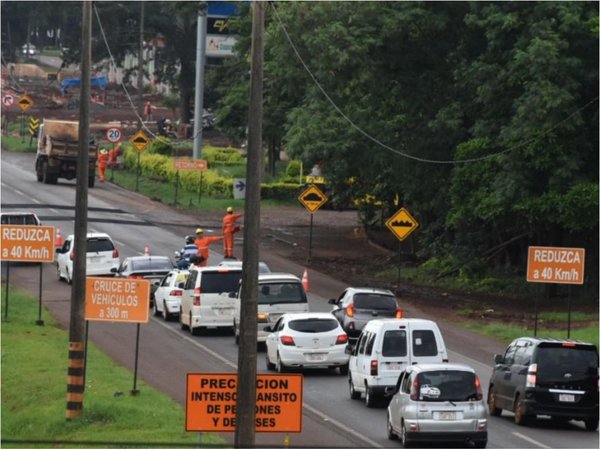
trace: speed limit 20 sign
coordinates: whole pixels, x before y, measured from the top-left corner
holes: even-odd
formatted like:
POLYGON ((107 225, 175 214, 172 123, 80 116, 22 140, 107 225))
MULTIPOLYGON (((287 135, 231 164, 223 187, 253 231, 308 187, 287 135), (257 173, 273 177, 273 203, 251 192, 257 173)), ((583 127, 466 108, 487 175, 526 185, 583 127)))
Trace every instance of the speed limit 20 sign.
POLYGON ((123 135, 119 127, 112 127, 107 129, 106 134, 106 138, 109 142, 114 143, 116 143, 122 140, 123 135))

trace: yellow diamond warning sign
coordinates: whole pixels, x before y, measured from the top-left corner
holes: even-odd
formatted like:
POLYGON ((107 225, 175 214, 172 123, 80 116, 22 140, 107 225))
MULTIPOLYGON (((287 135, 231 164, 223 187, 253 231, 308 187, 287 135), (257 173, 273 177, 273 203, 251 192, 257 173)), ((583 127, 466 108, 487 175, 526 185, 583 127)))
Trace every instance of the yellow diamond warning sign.
POLYGON ((311 214, 318 210, 323 204, 327 202, 328 198, 321 190, 314 185, 310 185, 306 190, 302 192, 298 198, 300 202, 311 214))
POLYGON ((18 103, 20 107, 23 112, 27 111, 33 104, 32 100, 29 96, 25 95, 18 100, 18 103))
POLYGON ((401 208, 390 218, 386 221, 386 225, 394 234, 397 238, 401 241, 407 238, 419 225, 418 223, 405 208, 401 208))
POLYGON ((142 151, 151 143, 151 141, 146 135, 146 134, 141 131, 139 131, 136 133, 130 138, 130 142, 135 146, 137 150, 141 152, 142 151))

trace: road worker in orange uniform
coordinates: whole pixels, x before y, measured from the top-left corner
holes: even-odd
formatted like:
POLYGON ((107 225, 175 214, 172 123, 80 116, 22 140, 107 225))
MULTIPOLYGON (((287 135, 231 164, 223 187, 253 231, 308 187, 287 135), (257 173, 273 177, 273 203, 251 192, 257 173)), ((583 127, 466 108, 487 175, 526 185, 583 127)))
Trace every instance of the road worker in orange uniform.
POLYGON ((106 149, 102 149, 99 154, 97 163, 98 163, 99 179, 100 183, 105 181, 105 175, 104 175, 106 168, 108 164, 108 152, 106 149))
POLYGON ((117 166, 117 158, 121 152, 121 145, 119 142, 119 144, 112 148, 108 153, 108 163, 109 167, 113 167, 113 168, 117 166))
POLYGON ((203 260, 199 264, 199 266, 203 267, 207 266, 207 263, 209 255, 209 246, 211 243, 216 242, 224 238, 221 236, 208 237, 203 235, 203 229, 199 228, 196 231, 196 239, 194 243, 198 248, 198 254, 202 256, 203 260))
POLYGON ((222 229, 224 242, 224 258, 234 258, 233 252, 234 244, 233 234, 239 231, 239 227, 236 225, 236 221, 243 215, 241 214, 233 214, 233 207, 228 207, 227 212, 223 219, 222 225, 222 229))

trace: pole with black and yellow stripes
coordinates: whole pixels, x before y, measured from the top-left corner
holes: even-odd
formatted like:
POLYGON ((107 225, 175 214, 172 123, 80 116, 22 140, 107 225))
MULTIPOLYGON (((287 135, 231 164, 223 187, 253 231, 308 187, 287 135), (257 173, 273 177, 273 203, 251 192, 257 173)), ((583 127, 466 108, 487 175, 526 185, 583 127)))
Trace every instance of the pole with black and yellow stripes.
POLYGON ((83 1, 82 18, 82 37, 81 80, 79 126, 79 153, 77 163, 77 180, 75 206, 74 249, 75 253, 74 257, 73 280, 71 292, 69 334, 69 341, 66 416, 67 420, 79 417, 82 413, 85 387, 85 342, 84 338, 85 328, 85 321, 84 317, 86 290, 86 267, 88 188, 89 160, 89 113, 91 58, 91 15, 92 2, 83 1))

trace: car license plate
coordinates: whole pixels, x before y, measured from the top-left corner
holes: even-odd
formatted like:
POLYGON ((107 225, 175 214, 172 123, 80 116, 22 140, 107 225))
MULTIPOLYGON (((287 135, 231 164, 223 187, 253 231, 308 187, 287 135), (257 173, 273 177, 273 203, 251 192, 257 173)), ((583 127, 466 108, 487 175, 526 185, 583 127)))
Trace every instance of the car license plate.
POLYGON ((391 362, 393 363, 387 363, 386 366, 385 366, 387 370, 395 370, 395 371, 403 369, 402 368, 402 364, 400 363, 395 363, 391 362))
POLYGON ((559 394, 559 401, 564 402, 575 402, 575 395, 571 394, 559 394))
POLYGON ((307 361, 313 362, 317 362, 324 361, 326 357, 326 354, 322 353, 309 353, 307 354, 306 355, 307 361))
POLYGON ((216 308, 215 311, 217 315, 227 315, 232 314, 233 310, 232 308, 216 308))
POLYGON ((434 412, 434 419, 441 420, 456 420, 456 412, 452 411, 437 411, 439 412, 434 412))

